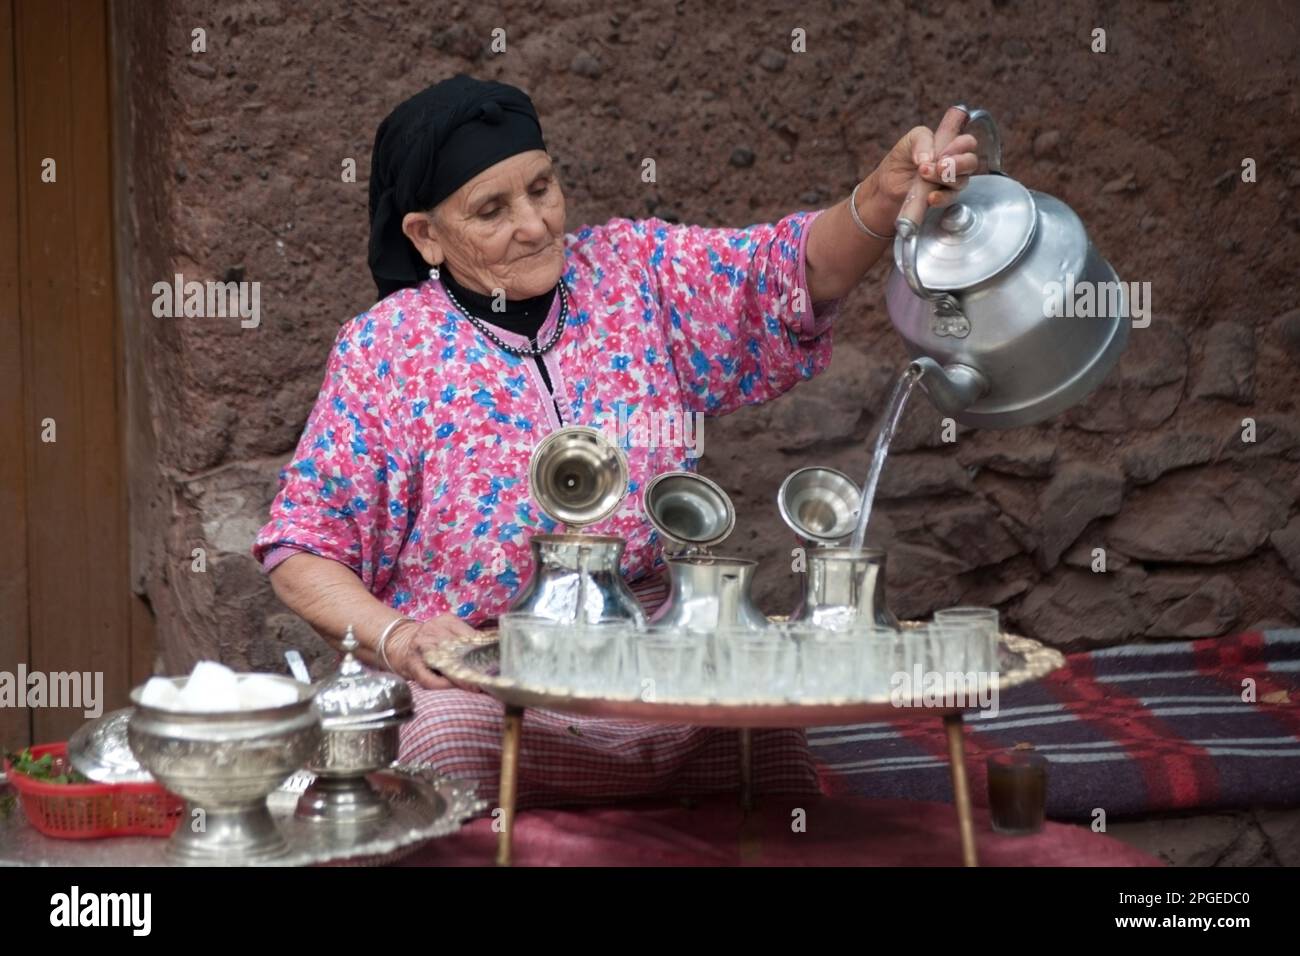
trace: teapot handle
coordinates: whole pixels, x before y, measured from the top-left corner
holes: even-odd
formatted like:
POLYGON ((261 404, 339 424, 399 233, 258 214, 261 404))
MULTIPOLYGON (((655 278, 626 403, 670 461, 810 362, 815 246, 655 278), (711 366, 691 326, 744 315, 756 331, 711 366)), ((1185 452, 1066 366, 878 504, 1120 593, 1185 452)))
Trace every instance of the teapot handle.
MULTIPOLYGON (((896 234, 894 248, 895 264, 917 296, 932 299, 939 297, 940 293, 924 288, 917 273, 917 240, 928 206, 929 195, 937 188, 918 175, 902 206, 895 224, 896 234)), ((934 153, 936 157, 962 130, 972 111, 963 105, 955 105, 947 110, 934 135, 934 153)))

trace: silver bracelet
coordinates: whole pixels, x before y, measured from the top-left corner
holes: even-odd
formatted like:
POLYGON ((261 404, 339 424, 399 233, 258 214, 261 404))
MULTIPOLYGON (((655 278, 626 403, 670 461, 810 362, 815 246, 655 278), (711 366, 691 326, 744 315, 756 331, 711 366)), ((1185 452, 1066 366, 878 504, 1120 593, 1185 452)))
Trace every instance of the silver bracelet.
POLYGON ((850 199, 850 210, 853 221, 862 231, 871 237, 880 241, 887 242, 894 238, 893 234, 887 236, 881 235, 875 232, 863 222, 857 210, 856 201, 857 192, 862 184, 861 180, 853 189, 850 199))
POLYGON ((391 672, 394 669, 388 660, 386 653, 386 643, 393 630, 399 625, 404 622, 409 622, 416 623, 414 619, 407 617, 398 617, 389 623, 381 633, 377 645, 377 650, 379 658, 385 669, 391 672))

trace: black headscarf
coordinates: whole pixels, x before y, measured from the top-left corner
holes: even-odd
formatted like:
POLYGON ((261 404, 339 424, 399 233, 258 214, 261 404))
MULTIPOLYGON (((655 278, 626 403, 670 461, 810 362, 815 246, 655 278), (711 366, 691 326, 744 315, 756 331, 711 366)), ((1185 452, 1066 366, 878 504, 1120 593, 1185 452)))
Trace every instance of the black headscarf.
POLYGON ((529 97, 517 87, 458 74, 428 88, 400 104, 383 121, 377 130, 372 156, 369 191, 370 232, 368 261, 381 298, 428 279, 429 266, 402 231, 402 219, 407 213, 431 209, 480 172, 505 159, 522 152, 546 149, 537 114, 529 97))

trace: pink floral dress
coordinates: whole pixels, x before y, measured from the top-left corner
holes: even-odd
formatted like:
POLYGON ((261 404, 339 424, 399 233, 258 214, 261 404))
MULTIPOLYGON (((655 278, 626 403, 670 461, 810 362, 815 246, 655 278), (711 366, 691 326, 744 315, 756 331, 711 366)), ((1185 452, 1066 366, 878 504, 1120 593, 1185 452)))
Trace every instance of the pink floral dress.
MULTIPOLYGON (((680 420, 692 412, 715 416, 774 398, 828 367, 837 301, 814 305, 807 287, 804 249, 815 210, 744 228, 712 228, 619 218, 567 234, 564 280, 570 293, 567 328, 545 359, 555 403, 533 361, 499 350, 456 310, 436 280, 394 293, 342 326, 329 358, 323 386, 252 553, 269 569, 298 549, 347 564, 375 596, 407 616, 426 619, 451 611, 473 626, 495 619, 531 579, 530 535, 560 529, 529 500, 527 474, 532 448, 561 425, 593 425, 615 438, 618 422, 680 420)), ((571 717, 529 711, 521 760, 520 805, 705 790, 735 785, 734 733, 571 717)), ((476 779, 489 800, 494 792, 501 707, 485 695, 415 688, 417 716, 403 728, 403 759, 427 761, 446 773, 476 779)), ((623 442, 630 468, 629 492, 616 514, 586 530, 625 538, 622 574, 643 594, 664 568, 657 533, 643 515, 642 488, 661 471, 697 468, 683 428, 674 429, 675 443, 623 442)), ((817 789, 801 731, 755 734, 756 779, 767 789, 817 789)), ((536 338, 546 342, 560 314, 559 295, 536 338)), ((510 345, 527 345, 526 337, 494 329, 510 345)))

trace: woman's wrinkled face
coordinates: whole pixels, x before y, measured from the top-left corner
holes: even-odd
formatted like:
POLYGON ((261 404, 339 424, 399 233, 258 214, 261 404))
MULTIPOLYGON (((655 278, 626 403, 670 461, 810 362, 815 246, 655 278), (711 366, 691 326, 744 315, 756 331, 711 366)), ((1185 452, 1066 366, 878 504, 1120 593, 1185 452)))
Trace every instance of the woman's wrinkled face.
POLYGON ((564 269, 565 201, 553 163, 546 151, 532 150, 505 159, 472 178, 430 212, 406 214, 402 228, 429 264, 449 267, 455 278, 467 287, 489 296, 503 289, 507 298, 518 299, 543 294, 555 286, 564 269))

